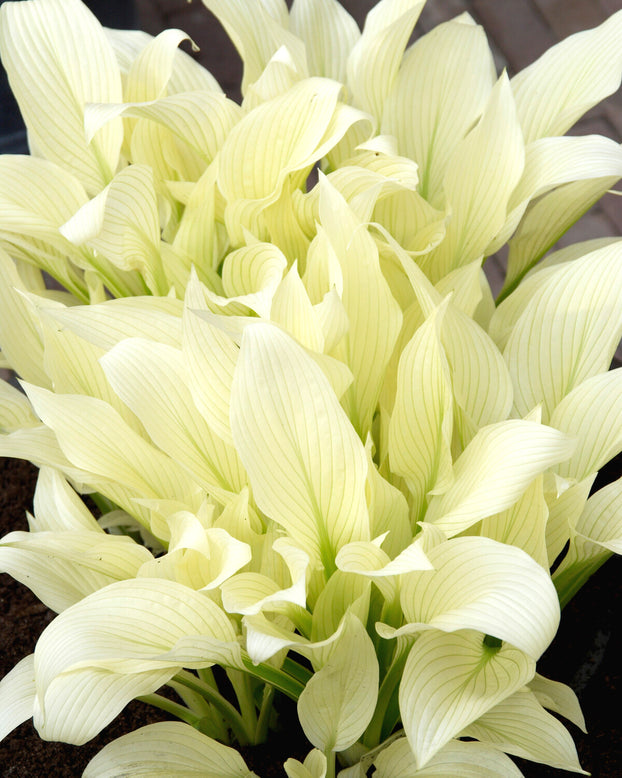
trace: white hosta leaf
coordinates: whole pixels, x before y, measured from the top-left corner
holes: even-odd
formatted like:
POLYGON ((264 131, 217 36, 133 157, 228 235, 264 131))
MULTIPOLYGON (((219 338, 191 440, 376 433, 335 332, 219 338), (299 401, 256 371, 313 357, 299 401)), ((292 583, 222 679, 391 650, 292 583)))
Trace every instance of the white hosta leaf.
POLYGON ((619 87, 622 75, 622 54, 618 45, 622 28, 622 12, 614 14, 597 28, 580 32, 567 38, 548 50, 535 62, 515 76, 511 83, 526 144, 543 136, 563 135, 589 109, 614 92, 619 87))
POLYGON ((281 326, 295 338, 300 344, 313 351, 322 353, 324 349, 324 338, 317 310, 312 305, 298 272, 297 262, 294 263, 279 285, 273 297, 270 315, 271 320, 281 326))
POLYGON ((233 381, 231 404, 231 428, 236 446, 249 477, 255 499, 260 509, 280 525, 329 569, 333 568, 335 552, 345 543, 369 538, 369 522, 364 493, 367 465, 364 449, 322 371, 290 337, 272 325, 259 323, 244 330, 241 350, 233 381))
POLYGON ((111 406, 95 398, 76 395, 57 395, 35 386, 24 384, 25 388, 38 415, 55 433, 62 451, 74 465, 101 478, 135 490, 144 497, 178 499, 184 505, 196 497, 198 488, 182 468, 136 433, 127 425, 111 406))
POLYGON ((188 385, 187 372, 182 352, 167 345, 131 337, 121 342, 103 357, 101 362, 112 387, 123 401, 138 417, 155 444, 192 473, 193 477, 218 499, 223 500, 227 493, 237 494, 246 482, 244 469, 234 448, 223 441, 213 432, 194 404, 188 385))
POLYGON ((237 751, 206 736, 187 724, 169 721, 152 724, 129 733, 107 744, 89 763, 82 774, 82 778, 114 778, 130 774, 139 778, 165 778, 174 775, 186 778, 257 778, 255 773, 249 771, 241 756, 237 751))
POLYGON ((96 257, 100 255, 122 271, 136 270, 140 272, 152 293, 164 295, 170 290, 160 256, 160 226, 157 200, 152 171, 147 166, 135 164, 122 169, 107 187, 78 211, 61 229, 61 234, 78 247, 84 245, 94 252, 96 257))
POLYGON ((144 102, 124 103, 116 105, 91 105, 87 107, 85 121, 86 132, 91 135, 107 122, 116 117, 121 116, 125 118, 144 119, 155 122, 167 128, 196 151, 207 164, 213 160, 224 142, 228 133, 241 116, 239 106, 218 92, 201 91, 178 94, 144 102))
POLYGON ((427 763, 424 767, 417 769, 415 758, 407 738, 400 738, 381 751, 374 761, 377 778, 453 778, 458 775, 462 778, 522 778, 522 773, 506 755, 494 750, 483 743, 452 740, 440 749, 427 763))
POLYGON ((378 250, 370 234, 339 193, 324 176, 320 182, 320 221, 342 268, 344 283, 342 301, 349 320, 349 329, 333 354, 347 364, 353 372, 354 380, 343 401, 352 422, 362 439, 366 438, 371 426, 386 368, 398 337, 402 322, 402 313, 381 271, 378 250))
MULTIPOLYGON (((212 429, 225 443, 233 445, 229 416, 231 389, 239 348, 229 336, 220 329, 198 315, 187 306, 183 319, 183 351, 188 373, 188 386, 197 409, 212 429)), ((187 304, 192 306, 192 298, 187 298, 187 304)))
POLYGON ((114 53, 99 22, 80 0, 44 0, 44 2, 5 4, 0 13, 0 48, 13 93, 16 97, 33 143, 39 154, 67 169, 82 182, 90 194, 94 194, 109 182, 117 166, 122 134, 121 123, 108 124, 91 143, 87 142, 84 132, 84 105, 88 102, 122 102, 121 75, 114 53))
MULTIPOLYGON (((457 414, 459 423, 461 415, 466 417, 468 425, 478 428, 505 419, 511 409, 513 392, 510 374, 501 354, 490 337, 471 317, 452 304, 451 299, 442 318, 441 339, 450 369, 455 406, 462 412, 457 414)), ((442 295, 430 282, 419 267, 393 239, 389 239, 388 243, 402 267, 416 296, 418 305, 427 318, 442 302, 442 295)), ((459 426, 458 431, 463 447, 469 441, 473 434, 459 426)))
POLYGON ((607 370, 622 334, 622 309, 619 303, 622 292, 622 240, 571 262, 563 264, 538 287, 510 335, 504 353, 515 387, 515 408, 522 416, 542 402, 544 422, 548 420, 553 410, 569 392, 589 377, 607 370))
POLYGON ((377 702, 379 670, 374 646, 362 623, 354 615, 347 615, 344 630, 333 646, 328 659, 321 669, 314 674, 305 687, 298 700, 298 716, 306 736, 314 746, 325 753, 329 751, 342 751, 354 744, 362 734, 370 721, 377 702))
POLYGON ((42 467, 39 471, 34 498, 34 516, 29 516, 29 525, 31 532, 48 531, 54 532, 86 530, 97 533, 102 533, 102 529, 82 500, 57 469, 49 467, 42 467))
POLYGON ((546 540, 547 521, 549 517, 549 511, 545 498, 543 488, 543 476, 537 476, 514 505, 504 511, 483 520, 480 531, 482 535, 507 544, 516 546, 522 549, 547 570, 549 565, 546 540))
POLYGON ((421 258, 421 267, 434 283, 455 268, 469 263, 482 256, 487 246, 504 225, 511 196, 522 175, 524 166, 524 144, 508 78, 504 73, 492 90, 484 112, 479 122, 454 149, 447 164, 443 184, 447 207, 452 211, 445 237, 439 246, 421 258))
POLYGON ((440 748, 453 738, 470 723, 521 687, 534 676, 536 662, 514 647, 502 645, 499 649, 486 647, 483 636, 480 632, 466 631, 448 634, 441 632, 428 632, 418 637, 408 656, 400 684, 399 702, 402 721, 418 767, 423 767, 440 748))
POLYGON ((48 607, 56 612, 62 611, 88 595, 116 581, 134 578, 143 564, 153 558, 149 551, 126 536, 96 533, 86 530, 53 532, 48 531, 28 532, 11 532, 0 539, 0 569, 25 585, 48 607))
POLYGON ((0 248, 0 321, 0 347, 3 356, 14 371, 24 379, 49 387, 51 382, 43 367, 43 340, 37 312, 24 294, 29 291, 19 275, 15 262, 4 249, 0 248))
POLYGON ((22 428, 6 435, 0 435, 0 456, 30 460, 37 467, 51 466, 57 469, 77 484, 84 485, 89 479, 87 473, 72 465, 62 452, 57 439, 53 431, 42 423, 37 426, 22 428))
POLYGON ((547 193, 530 204, 509 244, 508 268, 502 292, 504 296, 516 288, 522 278, 582 215, 615 185, 619 177, 614 175, 603 178, 582 180, 562 185, 547 193))
POLYGON ((252 615, 264 610, 282 610, 282 604, 292 603, 301 607, 306 607, 306 578, 310 560, 309 555, 282 536, 274 542, 272 548, 284 559, 290 575, 291 585, 286 588, 280 588, 278 583, 271 578, 257 573, 242 573, 223 583, 221 587, 223 606, 228 612, 252 615))
POLYGON ((453 399, 449 367, 441 342, 440 336, 442 319, 446 308, 446 304, 439 307, 416 332, 402 353, 398 366, 396 398, 390 423, 388 449, 391 471, 405 478, 414 502, 413 516, 420 520, 425 509, 427 493, 433 488, 445 489, 452 481, 451 443, 453 423, 453 399))
POLYGON ((551 425, 576 438, 578 442, 576 450, 570 459, 558 466, 557 471, 561 476, 581 480, 591 473, 596 472, 622 450, 622 369, 616 369, 592 377, 581 383, 570 392, 553 411, 551 417, 551 425))
MULTIPOLYGON (((227 202, 225 220, 233 245, 242 245, 244 226, 259 239, 266 239, 266 229, 261 220, 262 211, 278 202, 289 177, 296 174, 300 184, 304 179, 306 170, 339 141, 351 124, 360 118, 355 112, 338 110, 338 100, 342 86, 336 82, 315 77, 299 82, 284 94, 259 106, 244 117, 231 131, 219 155, 218 185, 227 202), (274 145, 274 137, 278 137, 284 142, 274 145)), ((286 199, 290 190, 289 185, 286 189, 286 199)))
POLYGON ((0 740, 2 740, 18 726, 32 717, 36 691, 34 667, 34 653, 22 658, 0 681, 0 740))
POLYGON ((313 749, 307 756, 302 764, 298 760, 291 758, 287 759, 283 766, 288 778, 325 778, 327 769, 327 760, 325 755, 317 749, 313 749))
POLYGON ((295 0, 290 11, 290 30, 304 42, 309 74, 331 78, 343 84, 346 80, 346 62, 352 48, 361 36, 356 22, 337 0, 295 0))
POLYGON ((403 53, 409 38, 424 5, 423 0, 381 0, 367 15, 362 35, 352 49, 347 61, 347 82, 357 106, 370 113, 379 121, 381 117, 385 100, 390 91, 399 69, 403 53))
POLYGON ((369 508, 371 532, 371 537, 377 537, 388 533, 383 544, 384 548, 391 558, 396 556, 409 545, 412 538, 412 531, 409 520, 407 502, 402 492, 381 476, 372 458, 371 443, 370 437, 366 448, 368 460, 368 469, 367 488, 369 496, 369 508))
POLYGON ((613 553, 622 554, 622 479, 618 479, 598 491, 588 499, 581 514, 569 528, 570 544, 566 555, 554 574, 554 580, 564 604, 577 590, 606 560, 613 553))
POLYGON ((40 422, 34 414, 31 406, 24 394, 4 380, 0 382, 0 431, 3 433, 9 433, 20 428, 37 426, 40 422))
POLYGON ((444 494, 431 497, 425 519, 433 523, 451 537, 466 529, 482 519, 510 508, 521 496, 535 477, 553 465, 568 458, 574 450, 575 441, 557 430, 528 420, 513 419, 487 426, 479 431, 455 463, 453 483, 444 494))
MULTIPOLYGON (((559 623, 559 603, 548 573, 522 550, 482 537, 455 538, 427 550, 427 556, 435 571, 414 572, 404 578, 401 585, 400 599, 407 626, 402 629, 405 633, 428 629, 438 629, 449 632, 464 629, 474 629, 506 641, 535 659, 539 657, 552 641, 559 623)), ((386 637, 396 636, 394 631, 379 627, 380 634, 386 637)))
POLYGON ((48 314, 62 325, 78 335, 107 351, 120 341, 128 337, 142 337, 173 346, 180 347, 182 338, 182 301, 171 297, 156 297, 146 295, 142 297, 115 299, 89 306, 79 306, 49 310, 48 314))
POLYGON ((172 72, 176 58, 178 46, 185 40, 190 40, 189 36, 180 30, 174 29, 168 29, 151 39, 133 61, 126 76, 124 88, 124 94, 125 102, 134 102, 156 100, 165 95, 172 72))
POLYGON ((204 5, 214 14, 223 26, 239 53, 244 63, 244 71, 242 83, 242 95, 258 79, 274 54, 281 46, 285 46, 296 63, 301 75, 306 75, 306 61, 304 43, 286 28, 287 20, 287 8, 282 0, 274 0, 270 3, 264 0, 258 3, 251 0, 203 0, 204 5))
POLYGON ((463 730, 462 735, 475 738, 510 754, 552 766, 558 769, 588 775, 580 766, 575 746, 569 733, 557 719, 545 711, 529 689, 525 688, 517 691, 463 730))
POLYGON ((239 648, 233 627, 224 612, 207 597, 175 582, 156 579, 134 579, 113 584, 88 596, 58 616, 42 633, 35 650, 35 672, 37 693, 34 716, 35 726, 41 735, 47 739, 82 744, 98 733, 133 698, 153 692, 173 677, 180 667, 208 667, 215 663, 238 665, 239 648))
POLYGON ((570 485, 565 480, 561 480, 561 485, 551 491, 547 496, 547 502, 549 506, 549 515, 546 527, 546 538, 549 566, 552 566, 556 559, 560 555, 569 539, 580 516, 583 511, 597 473, 592 473, 580 482, 570 485))
POLYGON ((533 679, 528 683, 529 688, 534 694, 541 705, 546 708, 562 715, 585 733, 587 732, 584 718, 577 695, 570 687, 565 684, 548 679, 536 673, 533 679))
POLYGON ((442 204, 442 185, 449 160, 453 151, 483 111, 494 83, 494 66, 484 31, 481 27, 454 20, 438 26, 419 39, 406 53, 392 91, 386 101, 382 121, 382 131, 397 136, 399 152, 418 162, 420 176, 419 192, 432 204, 438 207, 442 204))

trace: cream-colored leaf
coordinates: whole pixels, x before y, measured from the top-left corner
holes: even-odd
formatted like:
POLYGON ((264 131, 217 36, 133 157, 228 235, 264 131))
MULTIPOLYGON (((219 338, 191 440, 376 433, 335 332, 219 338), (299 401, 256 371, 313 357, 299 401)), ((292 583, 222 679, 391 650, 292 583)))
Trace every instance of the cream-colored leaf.
POLYGON ((505 755, 481 743, 452 740, 440 749, 427 763, 423 768, 417 769, 415 759, 407 739, 403 737, 383 749, 374 761, 377 778, 453 778, 458 775, 462 778, 522 778, 522 774, 513 762, 505 755))
POLYGON ((545 136, 563 135, 586 111, 611 94, 619 87, 622 74, 622 55, 619 45, 619 39, 622 28, 622 12, 613 15, 598 27, 574 34, 546 51, 539 59, 514 77, 511 83, 526 143, 545 136))
POLYGON ((435 571, 413 572, 402 581, 400 597, 406 622, 420 629, 439 629, 450 632, 462 629, 474 629, 506 641, 535 659, 539 657, 552 641, 559 623, 559 604, 549 574, 522 550, 483 537, 464 537, 452 539, 426 551, 435 571))
POLYGON ((320 183, 320 221, 342 268, 344 285, 342 301, 349 320, 349 329, 333 354, 347 364, 353 372, 354 380, 343 401, 349 417, 362 439, 366 438, 371 426, 385 372, 402 324, 402 315, 399 305, 392 295, 380 267, 378 251, 373 239, 337 190, 323 177, 320 183))
POLYGON ((508 753, 563 770, 588 775, 580 766, 575 746, 569 733, 561 723, 541 706, 533 693, 527 687, 519 690, 486 713, 477 721, 465 728, 461 735, 475 738, 508 753))
POLYGON ((12 532, 0 539, 0 569, 28 587, 44 605, 56 612, 62 611, 79 601, 84 597, 116 581, 134 578, 143 564, 153 558, 149 551, 126 536, 92 532, 87 530, 56 532, 45 531, 31 532, 12 532))
POLYGON ((30 654, 17 663, 0 681, 0 740, 2 740, 18 726, 32 717, 34 701, 36 692, 34 666, 34 654, 30 654))
POLYGON ((384 103, 394 83, 409 38, 425 3, 421 0, 380 0, 367 14, 362 35, 352 49, 347 61, 347 83, 352 93, 355 105, 370 113, 379 121, 382 116, 384 103))
POLYGON ((534 694, 539 703, 546 708, 562 715, 585 733, 587 732, 584 717, 576 694, 568 685, 543 677, 537 673, 528 684, 529 688, 534 694))
POLYGON ((286 46, 302 75, 306 75, 306 65, 305 48, 303 42, 286 28, 287 9, 283 0, 262 0, 258 3, 251 0, 203 0, 204 5, 214 14, 223 26, 237 49, 244 63, 244 71, 242 83, 242 95, 258 79, 275 52, 282 46, 286 46))
POLYGON ((122 135, 120 122, 107 125, 90 144, 86 140, 83 127, 85 102, 122 102, 122 90, 120 73, 114 53, 99 22, 80 0, 43 0, 43 2, 3 4, 0 14, 0 49, 12 90, 16 97, 33 143, 39 154, 67 169, 80 180, 92 196, 110 181, 117 167, 122 135))
POLYGON ((446 304, 438 308, 415 333, 412 339, 403 351, 399 362, 395 403, 389 426, 389 438, 388 449, 391 471, 405 478, 413 501, 412 514, 417 522, 422 519, 426 508, 428 492, 434 488, 445 489, 452 481, 451 443, 453 423, 453 399, 449 367, 441 342, 440 333, 446 304))
POLYGON ((297 760, 292 758, 287 759, 283 766, 288 778, 325 778, 327 767, 327 760, 325 755, 317 749, 312 749, 305 759, 303 764, 297 760))
POLYGON ((479 431, 455 463, 453 484, 443 494, 432 496, 425 519, 443 530, 448 536, 452 536, 468 528, 480 520, 510 508, 523 494, 533 479, 548 468, 568 458, 575 449, 575 441, 557 430, 531 421, 514 419, 487 426, 479 431))
POLYGON ((34 498, 34 516, 28 516, 30 532, 49 531, 54 532, 65 531, 86 530, 97 533, 101 533, 102 529, 82 500, 59 471, 51 467, 43 467, 39 470, 34 498))
POLYGON ((367 465, 364 449, 322 371, 290 337, 272 325, 259 323, 246 328, 233 382, 231 402, 231 425, 234 441, 248 474, 257 505, 268 516, 284 527, 293 539, 301 543, 329 570, 334 569, 334 555, 344 543, 369 538, 369 521, 364 493, 367 465))
POLYGON ((438 247, 422 257, 420 263, 423 270, 435 282, 455 268, 469 263, 482 256, 488 245, 505 223, 511 196, 523 173, 525 152, 521 131, 508 78, 504 73, 492 90, 482 117, 476 125, 457 145, 448 160, 443 182, 446 205, 452 212, 445 237, 438 247))
POLYGON ((523 494, 514 505, 502 512, 483 520, 480 531, 482 535, 504 543, 516 546, 522 549, 547 570, 549 566, 546 539, 546 531, 549 512, 543 490, 543 476, 538 476, 527 488, 523 494))
POLYGON ((56 395, 44 389, 24 384, 25 388, 38 415, 56 434, 62 451, 74 465, 93 474, 97 478, 104 479, 135 490, 144 497, 177 499, 183 504, 191 504, 197 497, 198 487, 180 466, 133 431, 111 407, 97 398, 75 395, 56 395))
POLYGON ((428 632, 418 638, 408 656, 400 684, 399 697, 400 711, 405 731, 418 767, 422 767, 447 743, 469 724, 521 687, 533 677, 535 670, 535 661, 516 648, 504 644, 498 649, 487 647, 484 634, 468 630, 448 634, 441 632, 428 632))
POLYGON ((622 368, 599 374, 587 379, 574 388, 551 413, 551 425, 576 438, 578 445, 572 457, 556 469, 560 476, 580 480, 597 471, 622 450, 622 368))
POLYGON ((194 404, 188 385, 187 372, 182 352, 170 346, 138 338, 131 338, 123 341, 102 357, 101 364, 112 387, 119 397, 140 419, 152 441, 163 451, 190 471, 194 479, 220 500, 227 499, 226 493, 237 494, 246 482, 244 469, 234 448, 220 439, 212 430, 194 404))
POLYGON ((24 427, 30 427, 38 425, 39 421, 34 414, 31 406, 24 394, 3 379, 0 383, 0 431, 3 433, 8 433, 24 427))
POLYGON ((342 83, 346 82, 346 62, 351 50, 361 36, 356 22, 337 0, 295 0, 290 11, 290 30, 305 43, 309 74, 331 78, 342 83))
POLYGON ((309 680, 298 700, 298 716, 306 736, 314 746, 325 753, 331 751, 343 751, 355 743, 364 731, 372 717, 377 702, 379 670, 374 645, 357 616, 347 615, 344 630, 334 645, 327 661, 309 680))
POLYGON ((448 164, 454 150, 484 110, 495 80, 495 68, 483 29, 473 24, 465 24, 455 20, 438 26, 419 39, 406 53, 392 91, 386 101, 382 119, 382 131, 395 135, 398 140, 399 152, 418 162, 420 177, 419 191, 433 206, 443 206, 442 188, 448 164))
POLYGON ((539 404, 543 404, 543 419, 546 423, 554 409, 570 391, 591 376, 607 371, 622 334, 622 309, 618 303, 622 294, 622 240, 571 262, 561 265, 537 288, 509 337, 504 353, 515 386, 515 408, 521 416, 539 404))
POLYGON ((58 616, 42 633, 35 650, 35 674, 37 694, 35 702, 34 723, 40 734, 47 739, 82 744, 99 732, 134 697, 153 692, 174 675, 180 667, 208 667, 216 662, 235 665, 239 651, 233 627, 224 612, 207 597, 175 582, 155 579, 134 579, 113 584, 90 595, 58 616))
POLYGON ((82 774, 84 778, 114 778, 129 773, 138 778, 176 776, 190 778, 257 778, 256 773, 250 772, 238 751, 208 737, 187 724, 169 721, 148 725, 127 734, 107 744, 89 763, 82 774))

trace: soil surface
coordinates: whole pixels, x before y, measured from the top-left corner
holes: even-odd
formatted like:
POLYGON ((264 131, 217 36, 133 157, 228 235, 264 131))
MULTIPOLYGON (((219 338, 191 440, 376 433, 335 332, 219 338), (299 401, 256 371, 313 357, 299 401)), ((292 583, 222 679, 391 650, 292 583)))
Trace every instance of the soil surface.
MULTIPOLYGON (((622 736, 619 713, 622 699, 622 558, 613 558, 597 573, 565 609, 559 632, 553 644, 540 661, 538 669, 543 675, 570 684, 579 695, 589 730, 588 736, 569 725, 578 748, 582 766, 596 778, 617 778, 622 775, 622 736)), ((80 776, 88 761, 108 742, 143 725, 165 719, 165 714, 134 701, 95 739, 81 747, 42 741, 28 721, 0 743, 0 778, 72 778, 80 776)), ((0 677, 4 676, 19 660, 32 651, 39 635, 54 615, 37 600, 28 589, 3 574, 0 578, 0 677)), ((0 459, 0 536, 17 529, 27 529, 25 514, 31 508, 37 469, 25 461, 0 459)), ((302 759, 308 747, 297 731, 283 731, 279 740, 284 743, 284 753, 278 753, 274 745, 245 749, 243 754, 250 768, 263 778, 286 775, 280 765, 289 755, 302 759)), ((526 778, 562 778, 572 774, 521 761, 520 766, 526 778)), ((620 475, 621 468, 619 459, 604 477, 609 480, 620 475)), ((294 722, 296 718, 293 709, 285 721, 294 722)))

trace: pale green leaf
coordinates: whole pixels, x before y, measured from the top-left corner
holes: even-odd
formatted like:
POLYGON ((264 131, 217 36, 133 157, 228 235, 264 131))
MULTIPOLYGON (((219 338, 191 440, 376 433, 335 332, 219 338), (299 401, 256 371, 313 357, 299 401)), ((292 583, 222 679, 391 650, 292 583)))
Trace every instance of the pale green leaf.
POLYGON ((255 499, 260 509, 279 524, 329 569, 334 569, 334 556, 341 546, 353 540, 366 539, 369 535, 369 521, 364 493, 367 470, 365 451, 322 371, 290 337, 272 325, 258 323, 246 328, 233 382, 231 402, 231 428, 236 446, 249 477, 255 499))
POLYGON ((522 774, 508 757, 478 742, 467 742, 452 740, 440 749, 427 763, 424 767, 417 769, 415 759, 407 739, 402 737, 381 751, 374 761, 377 778, 457 778, 522 778, 522 774))
POLYGON ((175 582, 155 579, 136 579, 113 584, 90 595, 58 616, 42 633, 35 650, 35 673, 37 693, 34 716, 35 726, 41 735, 47 739, 82 744, 98 733, 134 697, 151 693, 175 675, 180 667, 208 667, 215 663, 237 663, 234 629, 225 613, 207 597, 175 582))
POLYGON ((528 684, 529 688, 534 694, 539 703, 546 708, 562 715, 585 733, 587 732, 584 717, 576 694, 568 685, 543 677, 537 673, 528 684))
POLYGON ((342 83, 346 82, 346 62, 352 48, 360 37, 360 32, 356 22, 337 0, 295 0, 292 5, 290 16, 290 30, 305 43, 309 74, 331 78, 342 83))
POLYGON ((11 532, 0 539, 0 569, 29 588, 45 606, 56 612, 62 611, 79 601, 84 597, 116 581, 134 578, 143 564, 153 558, 149 551, 126 536, 112 535, 85 530, 63 531, 11 532))
POLYGON ((396 399, 389 427, 388 455, 392 472, 405 478, 414 503, 413 512, 416 521, 422 519, 426 508, 427 494, 432 488, 446 489, 452 479, 451 443, 453 423, 453 399, 449 367, 441 342, 440 333, 446 304, 440 306, 415 333, 412 339, 402 352, 398 366, 396 399))
POLYGON ((320 182, 320 221, 342 268, 344 286, 342 301, 349 320, 349 329, 333 354, 347 364, 353 372, 354 380, 343 401, 349 417, 363 440, 370 430, 385 372, 402 325, 402 313, 381 271, 378 250, 371 235, 329 180, 324 176, 320 182))
POLYGON ((34 498, 34 516, 29 516, 29 527, 32 532, 45 531, 57 532, 64 531, 87 530, 94 532, 101 533, 102 529, 82 500, 59 471, 51 467, 43 467, 39 470, 34 498))
POLYGON ((418 40, 406 53, 392 91, 386 101, 382 119, 382 131, 395 135, 398 140, 399 151, 417 162, 420 174, 419 192, 432 204, 438 207, 443 205, 442 187, 450 157, 484 109, 495 80, 494 65, 483 28, 454 20, 438 26, 418 40))
POLYGON ((3 433, 8 433, 21 428, 37 426, 40 422, 34 414, 31 406, 24 394, 3 379, 0 383, 0 431, 3 433))
POLYGON ((109 182, 116 169, 123 130, 119 122, 107 125, 91 143, 87 142, 83 127, 85 102, 122 102, 121 77, 114 53, 99 22, 80 0, 44 0, 36 3, 4 3, 0 13, 0 47, 3 63, 35 147, 39 154, 67 169, 80 180, 90 194, 94 194, 109 182))
POLYGON ((431 497, 425 520, 433 523, 450 536, 454 535, 468 528, 480 520, 510 508, 521 496, 535 477, 550 467, 568 458, 574 450, 575 441, 557 430, 532 421, 514 419, 481 428, 455 463, 453 483, 444 493, 431 497))
POLYGON ((34 661, 34 654, 30 654, 17 663, 0 681, 0 740, 2 740, 18 726, 32 717, 36 691, 35 684, 34 661))
POLYGON ((292 758, 287 759, 283 766, 288 778, 325 778, 327 767, 327 760, 325 755, 317 749, 312 749, 305 759, 303 764, 297 760, 292 758))
POLYGON ((237 494, 247 481, 243 467, 235 449, 217 436, 195 406, 188 384, 187 372, 182 352, 170 346, 138 338, 129 338, 118 344, 100 360, 104 371, 115 392, 140 420, 151 439, 159 448, 190 471, 194 479, 221 501, 227 501, 227 493, 237 494))
POLYGON ((509 244, 508 268, 500 300, 514 290, 526 272, 530 270, 569 228, 617 182, 619 176, 610 176, 605 178, 582 180, 562 185, 530 204, 515 234, 509 244))
POLYGON ((400 684, 399 699, 400 711, 405 731, 418 767, 422 767, 448 742, 470 723, 521 687, 534 676, 535 662, 513 646, 502 645, 500 649, 489 649, 484 642, 484 635, 478 632, 462 631, 449 634, 429 631, 418 638, 408 656, 400 684))
POLYGON ((143 497, 176 499, 186 505, 197 497, 198 487, 180 466, 132 430, 112 407, 97 398, 75 395, 57 395, 33 385, 24 385, 38 415, 55 433, 63 452, 75 466, 92 473, 95 477, 135 490, 143 497))
POLYGON ((249 86, 257 80, 273 55, 281 46, 285 46, 294 60, 301 75, 305 75, 306 65, 305 48, 303 42, 287 29, 287 9, 283 0, 261 0, 257 2, 253 0, 203 0, 204 5, 213 13, 224 27, 239 53, 244 63, 244 71, 242 83, 242 94, 245 94, 249 86))
POLYGON ((210 738, 188 725, 180 722, 160 722, 146 726, 120 737, 108 744, 91 760, 82 774, 83 778, 118 778, 122 775, 131 775, 137 778, 169 778, 173 775, 183 778, 256 778, 255 773, 249 771, 241 756, 237 751, 210 738))
MULTIPOLYGON (((434 571, 412 572, 402 580, 400 597, 408 632, 424 629, 439 629, 450 632, 462 629, 474 629, 506 641, 535 659, 539 657, 551 642, 556 632, 560 617, 557 596, 548 573, 522 550, 482 537, 455 538, 427 550, 428 559, 434 567, 434 571)), ((383 628, 381 633, 390 636, 390 631, 383 628)))
POLYGON ((470 263, 483 255, 488 245, 505 223, 511 196, 523 173, 525 152, 521 131, 508 78, 504 73, 492 90, 482 117, 473 129, 457 144, 448 161, 443 181, 443 187, 447 207, 452 211, 445 237, 438 247, 422 257, 420 263, 423 270, 435 282, 455 268, 470 263))
POLYGON ((380 0, 367 14, 362 35, 353 47, 347 61, 347 84, 352 93, 355 105, 370 113, 379 121, 382 116, 384 103, 394 83, 409 38, 424 5, 423 0, 380 0))
POLYGON ((480 531, 482 535, 504 543, 516 546, 522 549, 547 570, 549 566, 546 539, 546 531, 549 512, 543 490, 543 478, 539 475, 527 488, 523 494, 513 506, 498 514, 483 520, 480 531))
POLYGON ((556 469, 560 476, 580 480, 597 471, 622 450, 622 368, 590 377, 573 389, 551 413, 551 425, 576 438, 578 445, 572 457, 556 469))
POLYGON ((569 733, 557 719, 543 709, 532 692, 525 688, 517 691, 510 697, 501 702, 462 732, 463 736, 473 737, 510 754, 548 765, 563 770, 590 775, 580 767, 575 746, 569 733))
POLYGON ((515 408, 521 416, 542 402, 544 422, 548 420, 553 410, 569 392, 591 376, 607 371, 622 334, 622 309, 619 304, 622 293, 622 242, 619 241, 571 262, 561 265, 537 288, 512 331, 504 351, 515 389, 515 408))
POLYGON ((374 646, 360 621, 353 614, 345 618, 345 628, 333 647, 328 659, 321 669, 315 673, 306 685, 298 700, 298 715, 305 734, 312 744, 325 753, 329 751, 342 751, 354 744, 362 734, 370 721, 377 702, 379 672, 374 646))
POLYGON ((619 44, 622 27, 622 11, 613 15, 598 27, 574 34, 546 51, 539 59, 516 75, 511 83, 526 143, 545 136, 562 135, 590 108, 617 90, 620 84, 622 73, 622 53, 619 44))

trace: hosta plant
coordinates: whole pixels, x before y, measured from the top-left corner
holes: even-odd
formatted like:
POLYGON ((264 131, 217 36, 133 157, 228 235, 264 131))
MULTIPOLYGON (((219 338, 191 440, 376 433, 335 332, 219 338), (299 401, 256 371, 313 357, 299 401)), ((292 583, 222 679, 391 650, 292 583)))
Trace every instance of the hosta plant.
POLYGON ((607 371, 622 333, 622 240, 595 240, 546 254, 563 232, 622 176, 622 149, 606 137, 564 137, 580 115, 618 88, 622 71, 622 11, 596 29, 569 37, 512 79, 496 73, 484 31, 464 14, 408 44, 423 1, 383 0, 369 13, 362 32, 337 1, 204 0, 226 28, 244 60, 243 104, 228 100, 212 77, 178 47, 187 35, 172 29, 158 35, 103 29, 79 0, 4 2, 0 11, 0 53, 28 129, 31 155, 0 157, 0 348, 22 386, 0 385, 0 455, 29 459, 41 468, 28 532, 14 531, 0 540, 0 568, 24 583, 57 614, 34 648, 0 683, 1 735, 31 717, 42 738, 81 744, 91 739, 135 697, 167 711, 175 721, 147 726, 110 743, 88 764, 84 776, 156 775, 253 776, 236 748, 278 739, 286 699, 294 700, 309 756, 284 762, 289 778, 397 776, 519 776, 511 755, 582 773, 570 734, 552 711, 584 727, 572 690, 537 673, 537 660, 555 637, 562 607, 622 542, 622 481, 588 495, 597 471, 622 448, 622 370, 607 371), (508 242, 509 256, 504 288, 495 302, 482 267, 485 259, 508 242), (94 516, 80 496, 88 494, 99 508, 94 516))

